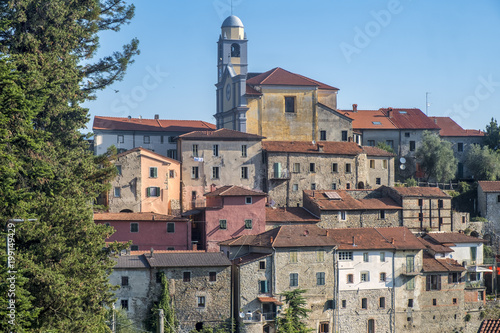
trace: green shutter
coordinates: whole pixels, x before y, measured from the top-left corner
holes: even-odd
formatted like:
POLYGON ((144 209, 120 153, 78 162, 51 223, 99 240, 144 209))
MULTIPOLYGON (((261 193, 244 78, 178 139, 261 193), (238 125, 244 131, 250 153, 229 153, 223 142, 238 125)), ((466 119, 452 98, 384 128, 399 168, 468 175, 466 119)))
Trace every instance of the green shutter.
POLYGON ((147 190, 147 197, 150 197, 150 187, 148 187, 147 190))

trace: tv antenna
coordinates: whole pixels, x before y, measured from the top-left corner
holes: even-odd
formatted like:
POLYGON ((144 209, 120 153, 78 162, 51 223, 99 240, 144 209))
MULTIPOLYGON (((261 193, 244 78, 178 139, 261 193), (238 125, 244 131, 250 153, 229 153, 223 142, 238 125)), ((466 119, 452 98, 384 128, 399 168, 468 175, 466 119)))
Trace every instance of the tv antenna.
POLYGON ((428 96, 430 93, 431 92, 426 92, 426 115, 428 115, 428 108, 430 105, 430 103, 428 101, 428 96))

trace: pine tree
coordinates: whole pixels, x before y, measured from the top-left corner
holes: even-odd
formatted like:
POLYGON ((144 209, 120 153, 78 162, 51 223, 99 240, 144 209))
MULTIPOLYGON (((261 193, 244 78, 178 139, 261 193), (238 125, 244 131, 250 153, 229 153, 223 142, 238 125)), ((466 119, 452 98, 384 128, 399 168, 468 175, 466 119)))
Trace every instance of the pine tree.
POLYGON ((486 126, 486 132, 484 138, 484 144, 488 146, 491 150, 496 151, 500 149, 500 128, 496 119, 492 118, 489 125, 486 126))
POLYGON ((134 7, 125 5, 123 0, 0 0, 0 52, 9 59, 9 69, 0 68, 0 190, 0 219, 2 223, 13 218, 26 219, 16 227, 16 266, 21 276, 18 286, 20 301, 29 306, 29 315, 24 316, 22 307, 14 329, 1 317, 0 330, 21 332, 29 327, 32 332, 107 332, 105 305, 111 304, 113 297, 108 279, 113 263, 108 256, 112 248, 106 247, 105 240, 111 233, 111 229, 93 222, 92 204, 98 194, 107 189, 106 180, 113 176, 115 170, 101 157, 94 157, 88 148, 88 143, 80 132, 89 119, 88 110, 79 105, 92 97, 92 93, 122 78, 132 56, 138 53, 136 40, 125 46, 123 51, 93 63, 88 63, 98 48, 98 32, 105 30, 117 30, 133 17, 134 7))
POLYGON ((277 333, 303 333, 313 331, 307 327, 304 321, 308 317, 308 313, 312 310, 306 308, 307 303, 303 295, 307 291, 303 289, 296 289, 294 290, 285 292, 281 295, 285 296, 285 302, 287 307, 285 310, 285 314, 278 318, 278 324, 277 333))

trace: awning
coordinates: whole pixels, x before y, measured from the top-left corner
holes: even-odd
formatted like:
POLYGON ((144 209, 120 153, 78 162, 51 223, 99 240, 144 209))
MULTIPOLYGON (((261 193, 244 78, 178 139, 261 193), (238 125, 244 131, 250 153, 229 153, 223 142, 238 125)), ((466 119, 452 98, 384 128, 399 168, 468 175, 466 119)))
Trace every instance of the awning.
POLYGON ((279 301, 272 297, 258 297, 258 300, 263 303, 273 303, 277 305, 283 305, 283 303, 279 301))
POLYGON ((187 216, 196 215, 202 212, 199 210, 190 210, 188 211, 187 211, 181 214, 181 216, 185 217, 187 216))
POLYGON ((494 272, 492 271, 494 270, 483 267, 477 266, 469 266, 468 269, 469 272, 494 272))

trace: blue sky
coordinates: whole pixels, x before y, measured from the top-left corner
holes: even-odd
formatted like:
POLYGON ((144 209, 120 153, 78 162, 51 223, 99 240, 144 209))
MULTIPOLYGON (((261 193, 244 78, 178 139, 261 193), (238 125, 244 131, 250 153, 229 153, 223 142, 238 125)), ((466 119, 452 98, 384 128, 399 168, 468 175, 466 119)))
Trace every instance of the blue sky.
MULTIPOLYGON (((500 2, 496 0, 469 1, 395 0, 312 0, 308 1, 274 0, 233 0, 233 13, 242 19, 248 39, 249 72, 264 72, 277 66, 339 88, 338 105, 339 109, 350 109, 355 102, 359 109, 377 109, 383 107, 416 107, 425 112, 427 91, 429 100, 428 115, 449 116, 464 128, 484 129, 492 117, 500 118, 500 2)), ((110 54, 134 37, 139 38, 141 53, 129 69, 124 80, 97 94, 97 99, 84 105, 89 108, 91 119, 96 115, 123 117, 128 116, 150 118, 159 113, 161 119, 198 119, 214 123, 216 70, 216 45, 223 19, 231 14, 231 0, 180 1, 164 0, 135 1, 136 15, 130 24, 118 31, 101 34, 99 57, 110 54)))

